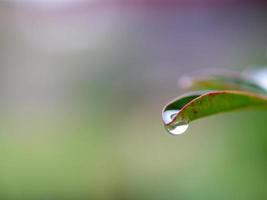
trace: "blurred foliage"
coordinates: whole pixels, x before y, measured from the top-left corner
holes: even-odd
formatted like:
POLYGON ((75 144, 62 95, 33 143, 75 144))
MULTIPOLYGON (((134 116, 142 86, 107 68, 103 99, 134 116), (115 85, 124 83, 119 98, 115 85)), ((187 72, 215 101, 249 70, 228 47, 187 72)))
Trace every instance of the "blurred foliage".
POLYGON ((172 199, 193 200, 216 199, 220 200, 251 199, 267 199, 266 183, 267 177, 266 112, 260 110, 224 114, 197 121, 191 125, 186 134, 175 138, 167 134, 162 126, 160 111, 168 98, 172 99, 173 94, 181 93, 174 80, 182 74, 191 71, 201 71, 206 67, 212 67, 216 70, 223 69, 241 69, 253 64, 266 65, 266 11, 263 6, 227 5, 221 7, 208 5, 188 6, 149 7, 145 1, 141 5, 131 6, 106 3, 91 7, 90 3, 81 5, 71 4, 61 7, 64 1, 54 4, 50 1, 44 1, 39 5, 14 1, 0 3, 0 110, 0 200, 33 199, 112 199, 172 199))

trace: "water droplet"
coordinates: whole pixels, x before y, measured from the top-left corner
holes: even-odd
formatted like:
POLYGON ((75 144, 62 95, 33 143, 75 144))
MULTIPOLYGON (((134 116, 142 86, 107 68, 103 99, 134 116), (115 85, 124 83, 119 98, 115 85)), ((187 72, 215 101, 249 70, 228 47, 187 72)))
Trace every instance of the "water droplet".
POLYGON ((184 122, 179 122, 172 126, 167 124, 173 121, 173 120, 179 112, 179 110, 167 110, 163 112, 162 117, 163 120, 165 124, 165 126, 169 133, 173 135, 178 135, 182 134, 186 131, 188 127, 188 123, 184 122))
POLYGON ((187 130, 189 125, 187 124, 189 123, 184 122, 180 122, 175 125, 173 126, 167 126, 169 127, 166 126, 167 129, 170 134, 174 135, 178 135, 182 134, 187 130))

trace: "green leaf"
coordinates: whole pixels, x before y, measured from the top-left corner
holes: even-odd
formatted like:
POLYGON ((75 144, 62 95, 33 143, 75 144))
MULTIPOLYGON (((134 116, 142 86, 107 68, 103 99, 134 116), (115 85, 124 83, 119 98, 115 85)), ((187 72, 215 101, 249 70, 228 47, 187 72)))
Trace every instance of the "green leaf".
POLYGON ((201 118, 220 113, 249 108, 267 108, 267 69, 247 71, 246 75, 242 73, 234 73, 201 76, 199 77, 184 77, 180 82, 183 87, 200 90, 195 92, 189 93, 182 96, 167 104, 163 110, 162 117, 166 128, 173 134, 181 134, 186 130, 190 122, 201 118), (205 92, 201 90, 206 89, 205 92))
POLYGON ((167 129, 172 129, 180 124, 186 124, 192 121, 205 117, 216 114, 235 110, 248 108, 267 107, 267 97, 249 92, 228 90, 221 91, 200 91, 191 93, 184 95, 173 101, 168 104, 165 107, 162 115, 164 123, 167 129), (166 114, 173 112, 173 115, 166 114))

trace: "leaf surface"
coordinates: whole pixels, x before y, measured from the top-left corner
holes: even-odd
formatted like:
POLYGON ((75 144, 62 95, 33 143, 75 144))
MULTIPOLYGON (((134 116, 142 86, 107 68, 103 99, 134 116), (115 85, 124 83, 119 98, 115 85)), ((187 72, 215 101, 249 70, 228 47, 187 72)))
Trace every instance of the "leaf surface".
POLYGON ((262 95, 258 95, 254 93, 241 91, 229 90, 224 90, 220 91, 199 91, 186 94, 178 98, 166 105, 163 111, 163 120, 166 127, 174 127, 178 124, 182 122, 188 123, 195 120, 205 117, 220 113, 241 109, 262 107, 267 108, 267 97, 262 95), (166 111, 176 111, 177 111, 175 115, 168 121, 164 120, 166 111))

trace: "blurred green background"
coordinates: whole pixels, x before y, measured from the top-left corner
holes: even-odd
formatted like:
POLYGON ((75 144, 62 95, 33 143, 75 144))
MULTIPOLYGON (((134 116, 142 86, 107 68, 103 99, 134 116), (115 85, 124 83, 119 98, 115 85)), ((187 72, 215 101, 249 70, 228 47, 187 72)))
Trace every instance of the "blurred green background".
POLYGON ((187 73, 199 73, 203 71, 234 70, 240 71, 254 67, 266 66, 267 29, 266 22, 266 3, 262 1, 197 1, 169 1, 131 0, 127 1, 83 0, 76 1, 66 0, 29 0, 17 1, 13 0, 0 2, 0 194, 0 199, 121 199, 153 199, 206 200, 267 199, 267 111, 243 111, 210 117, 192 123, 186 133, 177 137, 166 134, 161 119, 161 110, 165 103, 184 92, 177 85, 178 78, 187 73))

